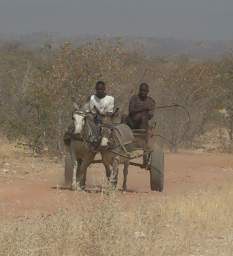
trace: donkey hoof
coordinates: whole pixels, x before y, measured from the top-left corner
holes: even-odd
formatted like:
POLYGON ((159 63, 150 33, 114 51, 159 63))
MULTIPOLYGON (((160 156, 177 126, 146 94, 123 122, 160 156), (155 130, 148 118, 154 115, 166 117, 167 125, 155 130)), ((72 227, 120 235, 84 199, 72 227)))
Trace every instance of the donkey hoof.
POLYGON ((77 187, 76 191, 81 192, 85 192, 84 187, 80 187, 82 186, 77 185, 77 187))
POLYGON ((71 190, 76 191, 77 191, 77 183, 72 183, 71 190))
POLYGON ((74 191, 82 192, 86 191, 84 190, 84 186, 80 186, 80 184, 78 183, 73 183, 71 189, 74 191))
POLYGON ((112 190, 116 190, 117 188, 117 183, 113 182, 112 181, 110 186, 112 190))
POLYGON ((123 186, 122 190, 124 191, 122 192, 127 192, 127 186, 123 186))

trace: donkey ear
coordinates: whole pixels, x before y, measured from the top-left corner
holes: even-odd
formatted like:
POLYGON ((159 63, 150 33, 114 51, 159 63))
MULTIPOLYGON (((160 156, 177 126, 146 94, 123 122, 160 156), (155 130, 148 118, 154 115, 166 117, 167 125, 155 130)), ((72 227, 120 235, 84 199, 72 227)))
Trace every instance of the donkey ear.
POLYGON ((79 107, 77 103, 75 102, 74 101, 73 106, 74 110, 77 111, 79 110, 79 107))

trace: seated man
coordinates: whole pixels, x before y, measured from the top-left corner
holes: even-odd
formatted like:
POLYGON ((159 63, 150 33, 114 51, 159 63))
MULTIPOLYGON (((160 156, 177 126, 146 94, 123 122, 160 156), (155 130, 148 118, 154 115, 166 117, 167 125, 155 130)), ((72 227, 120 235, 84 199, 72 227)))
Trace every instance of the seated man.
MULTIPOLYGON (((113 115, 114 111, 114 97, 110 96, 106 94, 106 90, 105 83, 102 81, 98 81, 95 86, 96 92, 95 94, 88 98, 87 102, 84 105, 82 109, 86 112, 90 112, 95 115, 95 124, 101 124, 105 118, 106 117, 110 117, 113 115)), ((71 139, 73 132, 74 127, 72 123, 68 128, 64 135, 63 139, 65 144, 69 146, 71 139)), ((97 126, 96 129, 98 129, 97 126)))
POLYGON ((96 92, 94 96, 93 94, 90 99, 90 112, 97 115, 95 120, 97 124, 102 123, 104 118, 107 117, 111 117, 114 113, 114 97, 106 94, 106 87, 104 82, 102 81, 98 81, 95 88, 96 92))
POLYGON ((149 91, 149 87, 147 83, 142 83, 139 88, 139 92, 138 95, 135 95, 131 97, 129 104, 129 114, 127 119, 127 123, 131 129, 147 129, 148 127, 149 120, 151 120, 154 114, 155 106, 155 102, 152 98, 148 96, 149 91))

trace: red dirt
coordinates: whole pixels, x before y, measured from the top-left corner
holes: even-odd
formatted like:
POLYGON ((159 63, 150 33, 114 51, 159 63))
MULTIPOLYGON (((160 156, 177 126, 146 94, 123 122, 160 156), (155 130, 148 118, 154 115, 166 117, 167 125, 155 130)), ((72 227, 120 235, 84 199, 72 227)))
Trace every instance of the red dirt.
MULTIPOLYGON (((33 158, 27 158, 25 162, 22 159, 17 161, 21 163, 19 175, 9 174, 0 175, 0 216, 27 216, 48 214, 59 208, 69 207, 72 203, 72 199, 79 200, 89 200, 96 202, 101 199, 102 193, 100 192, 101 186, 104 182, 104 174, 102 165, 91 166, 88 172, 87 187, 87 193, 73 192, 60 186, 63 175, 63 168, 61 164, 54 164, 53 162, 45 160, 44 165, 40 166, 42 159, 37 160, 35 164, 33 158), (21 171, 30 169, 30 173, 26 173, 21 171), (31 172, 31 165, 35 166, 31 172)), ((119 199, 127 203, 134 203, 140 200, 147 200, 147 198, 156 198, 170 197, 174 195, 184 194, 188 194, 212 188, 217 190, 228 184, 233 184, 233 155, 225 154, 191 153, 166 154, 165 159, 165 190, 163 193, 151 192, 149 185, 149 172, 133 167, 130 167, 128 179, 128 192, 124 193, 120 192, 118 194, 119 199)), ((122 172, 120 172, 120 186, 122 181, 122 172)), ((10 168, 14 168, 14 161, 10 168)))

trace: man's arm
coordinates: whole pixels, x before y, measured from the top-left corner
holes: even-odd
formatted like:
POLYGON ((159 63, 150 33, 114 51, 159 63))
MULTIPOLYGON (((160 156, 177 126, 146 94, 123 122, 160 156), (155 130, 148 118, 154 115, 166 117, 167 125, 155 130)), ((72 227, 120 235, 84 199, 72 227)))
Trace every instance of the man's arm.
POLYGON ((143 107, 145 108, 138 109, 134 101, 133 101, 129 103, 129 115, 133 115, 146 112, 153 110, 148 108, 149 107, 143 107))
POLYGON ((137 113, 137 111, 135 107, 136 103, 135 105, 135 99, 136 101, 135 96, 133 96, 130 98, 129 107, 129 115, 133 115, 133 114, 137 113))
POLYGON ((90 98, 89 105, 90 112, 94 114, 97 112, 97 109, 94 102, 94 97, 93 94, 90 98))
POLYGON ((148 111, 148 116, 149 120, 153 118, 154 115, 154 111, 156 106, 155 102, 151 97, 151 100, 149 101, 151 101, 149 105, 150 105, 148 111))

